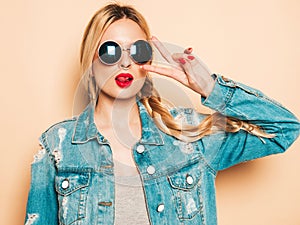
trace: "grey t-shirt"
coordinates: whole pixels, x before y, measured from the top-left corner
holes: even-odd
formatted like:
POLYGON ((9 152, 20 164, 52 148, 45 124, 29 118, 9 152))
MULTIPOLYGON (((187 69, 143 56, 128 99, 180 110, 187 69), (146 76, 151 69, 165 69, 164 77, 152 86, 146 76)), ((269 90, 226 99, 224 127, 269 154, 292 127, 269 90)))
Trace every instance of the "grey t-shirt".
POLYGON ((127 166, 118 162, 115 162, 115 215, 115 225, 130 225, 135 224, 144 225, 148 225, 150 224, 147 212, 145 199, 144 195, 143 188, 140 177, 135 168, 127 166))

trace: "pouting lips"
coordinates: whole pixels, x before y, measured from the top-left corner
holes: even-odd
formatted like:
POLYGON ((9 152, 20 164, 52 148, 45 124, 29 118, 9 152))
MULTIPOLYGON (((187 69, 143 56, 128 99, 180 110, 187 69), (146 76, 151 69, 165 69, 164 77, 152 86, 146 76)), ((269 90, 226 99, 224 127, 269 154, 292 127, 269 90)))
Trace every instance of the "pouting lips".
POLYGON ((134 79, 132 75, 128 73, 124 73, 117 75, 115 78, 116 83, 119 87, 124 88, 130 86, 133 80, 134 79))
POLYGON ((129 77, 118 77, 115 79, 121 82, 127 82, 133 80, 133 78, 129 77))

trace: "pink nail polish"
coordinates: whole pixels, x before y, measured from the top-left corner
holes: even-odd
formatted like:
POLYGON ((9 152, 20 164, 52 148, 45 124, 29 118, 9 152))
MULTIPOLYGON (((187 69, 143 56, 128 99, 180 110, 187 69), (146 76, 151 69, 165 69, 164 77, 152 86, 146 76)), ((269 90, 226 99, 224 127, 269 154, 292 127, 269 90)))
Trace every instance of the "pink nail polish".
POLYGON ((187 56, 188 59, 193 60, 196 58, 193 56, 189 56, 191 55, 187 56))
POLYGON ((185 64, 186 63, 185 59, 181 58, 178 59, 178 60, 181 64, 185 64))

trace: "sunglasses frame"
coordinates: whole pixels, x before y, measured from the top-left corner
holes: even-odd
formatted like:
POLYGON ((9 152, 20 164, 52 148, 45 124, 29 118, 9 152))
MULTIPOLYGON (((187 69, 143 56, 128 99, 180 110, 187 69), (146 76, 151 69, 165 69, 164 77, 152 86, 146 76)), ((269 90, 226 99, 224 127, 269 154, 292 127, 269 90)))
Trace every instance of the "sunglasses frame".
POLYGON ((124 48, 121 44, 116 41, 112 40, 107 40, 100 45, 99 45, 97 53, 99 59, 101 63, 102 63, 109 66, 114 65, 120 62, 121 59, 123 55, 123 51, 129 51, 129 56, 130 58, 135 64, 142 65, 152 61, 153 57, 153 49, 149 41, 140 39, 135 41, 129 46, 131 47, 128 48, 124 48), (102 60, 99 54, 99 51, 102 46, 108 42, 112 42, 116 44, 120 47, 121 51, 121 57, 114 63, 107 63, 102 60), (150 47, 151 49, 151 55, 150 59, 146 62, 144 63, 140 63, 135 60, 130 53, 131 48, 135 43, 139 42, 140 41, 146 42, 150 47))

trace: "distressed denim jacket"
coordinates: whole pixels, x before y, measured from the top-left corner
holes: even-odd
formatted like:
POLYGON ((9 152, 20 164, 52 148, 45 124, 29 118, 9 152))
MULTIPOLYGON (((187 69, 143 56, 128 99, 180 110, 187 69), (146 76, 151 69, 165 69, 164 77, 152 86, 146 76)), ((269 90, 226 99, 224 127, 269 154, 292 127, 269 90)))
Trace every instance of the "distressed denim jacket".
MULTIPOLYGON (((212 93, 206 98, 201 99, 203 104, 225 115, 248 121, 261 127, 268 133, 277 135, 273 138, 260 138, 242 130, 236 133, 216 132, 197 141, 189 143, 183 142, 162 132, 158 129, 142 104, 138 103, 142 127, 142 137, 132 148, 133 156, 142 181, 150 224, 156 225, 175 225, 180 224, 217 225, 215 193, 215 179, 218 171, 242 162, 272 154, 284 152, 294 141, 298 137, 300 124, 293 114, 286 109, 257 90, 223 77, 214 75, 216 82, 212 93)), ((51 127, 41 135, 40 141, 43 148, 38 152, 32 165, 32 174, 31 185, 27 205, 26 224, 41 225, 101 225, 114 225, 114 168, 112 151, 108 142, 97 130, 94 120, 94 107, 90 104, 78 117, 58 123, 51 127)), ((181 119, 190 124, 197 124, 206 117, 188 108, 177 108, 171 111, 175 118, 181 119)))

